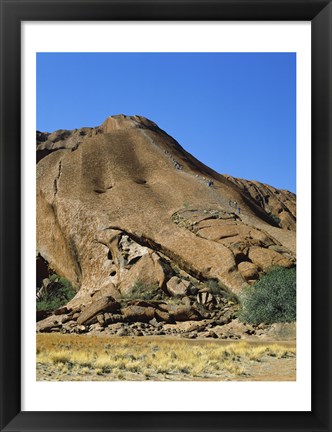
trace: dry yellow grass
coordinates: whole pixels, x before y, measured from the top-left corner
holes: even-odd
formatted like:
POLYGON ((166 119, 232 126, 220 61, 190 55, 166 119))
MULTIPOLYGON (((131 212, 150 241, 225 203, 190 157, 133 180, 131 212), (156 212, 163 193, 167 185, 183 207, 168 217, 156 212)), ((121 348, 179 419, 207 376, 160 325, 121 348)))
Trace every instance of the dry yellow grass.
POLYGON ((253 362, 258 362, 267 357, 283 358, 295 355, 295 347, 289 347, 278 344, 251 345, 245 342, 234 342, 229 344, 214 342, 209 342, 161 339, 150 340, 138 338, 111 338, 92 336, 64 335, 55 334, 38 334, 37 339, 37 365, 46 365, 49 373, 59 373, 63 375, 74 373, 80 375, 90 374, 91 377, 108 375, 110 379, 128 379, 128 374, 133 374, 142 379, 156 379, 163 376, 184 377, 190 379, 206 379, 221 376, 233 378, 245 375, 244 363, 253 362))

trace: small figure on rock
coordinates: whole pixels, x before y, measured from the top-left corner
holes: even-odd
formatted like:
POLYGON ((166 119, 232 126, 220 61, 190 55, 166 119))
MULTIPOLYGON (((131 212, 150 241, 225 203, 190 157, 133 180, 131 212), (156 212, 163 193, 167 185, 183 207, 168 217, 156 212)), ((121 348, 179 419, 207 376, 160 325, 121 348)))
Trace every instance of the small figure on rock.
POLYGON ((175 168, 179 170, 183 169, 182 168, 182 166, 174 159, 173 158, 173 163, 175 168))
POLYGON ((235 201, 229 200, 229 206, 233 208, 237 208, 237 201, 235 201))

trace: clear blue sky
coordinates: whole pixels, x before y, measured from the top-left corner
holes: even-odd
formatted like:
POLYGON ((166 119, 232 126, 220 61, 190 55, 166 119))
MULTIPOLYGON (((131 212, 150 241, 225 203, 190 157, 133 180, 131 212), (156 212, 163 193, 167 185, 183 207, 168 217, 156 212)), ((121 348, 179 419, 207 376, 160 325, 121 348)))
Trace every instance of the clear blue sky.
POLYGON ((207 165, 219 172, 250 180, 256 180, 296 193, 296 53, 37 53, 37 130, 50 132, 59 129, 73 129, 85 126, 98 126, 110 115, 120 114, 145 116, 157 123, 159 127, 175 138, 185 149, 207 165))

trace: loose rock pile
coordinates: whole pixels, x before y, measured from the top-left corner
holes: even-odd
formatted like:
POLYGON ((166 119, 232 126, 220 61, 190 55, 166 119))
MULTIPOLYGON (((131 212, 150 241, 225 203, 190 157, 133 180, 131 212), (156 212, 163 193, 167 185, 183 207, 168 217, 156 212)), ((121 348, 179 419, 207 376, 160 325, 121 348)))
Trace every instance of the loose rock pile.
POLYGON ((55 311, 49 316, 37 322, 37 332, 55 332, 70 333, 105 332, 109 334, 122 336, 127 335, 135 336, 154 335, 182 335, 194 338, 200 333, 207 332, 206 337, 214 337, 210 331, 211 327, 222 326, 229 323, 236 318, 236 312, 239 305, 226 297, 213 295, 205 292, 203 297, 207 300, 205 304, 200 303, 203 293, 184 295, 189 291, 190 283, 174 276, 167 285, 176 292, 177 287, 181 290, 182 296, 170 297, 164 300, 126 300, 116 301, 111 295, 92 300, 89 305, 74 308, 63 307, 55 311))
MULTIPOLYGON (((137 337, 146 336, 180 337, 191 339, 204 339, 208 338, 228 340, 251 339, 295 339, 295 324, 252 325, 239 322, 236 317, 239 305, 234 298, 230 299, 226 293, 211 294, 208 288, 201 290, 195 295, 190 293, 190 282, 175 276, 168 283, 170 289, 178 286, 182 290, 182 296, 168 297, 164 295, 164 299, 140 300, 141 299, 130 300, 122 299, 118 301, 111 296, 96 296, 89 304, 78 307, 62 307, 52 312, 38 311, 37 316, 37 332, 44 333, 59 333, 82 334, 137 337)), ((155 297, 162 297, 159 293, 155 297)))

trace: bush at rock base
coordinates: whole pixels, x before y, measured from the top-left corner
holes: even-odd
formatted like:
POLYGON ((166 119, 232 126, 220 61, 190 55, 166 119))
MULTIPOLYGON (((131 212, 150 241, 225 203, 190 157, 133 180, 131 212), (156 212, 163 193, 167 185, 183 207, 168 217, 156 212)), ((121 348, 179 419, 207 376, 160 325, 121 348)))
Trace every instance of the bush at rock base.
POLYGON ((241 306, 238 317, 241 321, 253 324, 265 323, 269 324, 277 322, 291 322, 296 320, 296 268, 287 269, 280 267, 273 267, 252 286, 245 290, 241 297, 241 306))
POLYGON ((134 285, 132 289, 130 294, 125 298, 128 300, 149 300, 151 299, 156 295, 157 287, 153 285, 148 284, 140 280, 137 280, 134 285))
POLYGON ((37 301, 37 310, 44 310, 46 311, 50 310, 54 310, 64 305, 74 297, 76 293, 71 284, 65 277, 61 277, 54 273, 49 278, 51 287, 53 285, 55 289, 50 289, 46 294, 41 301, 37 301))

